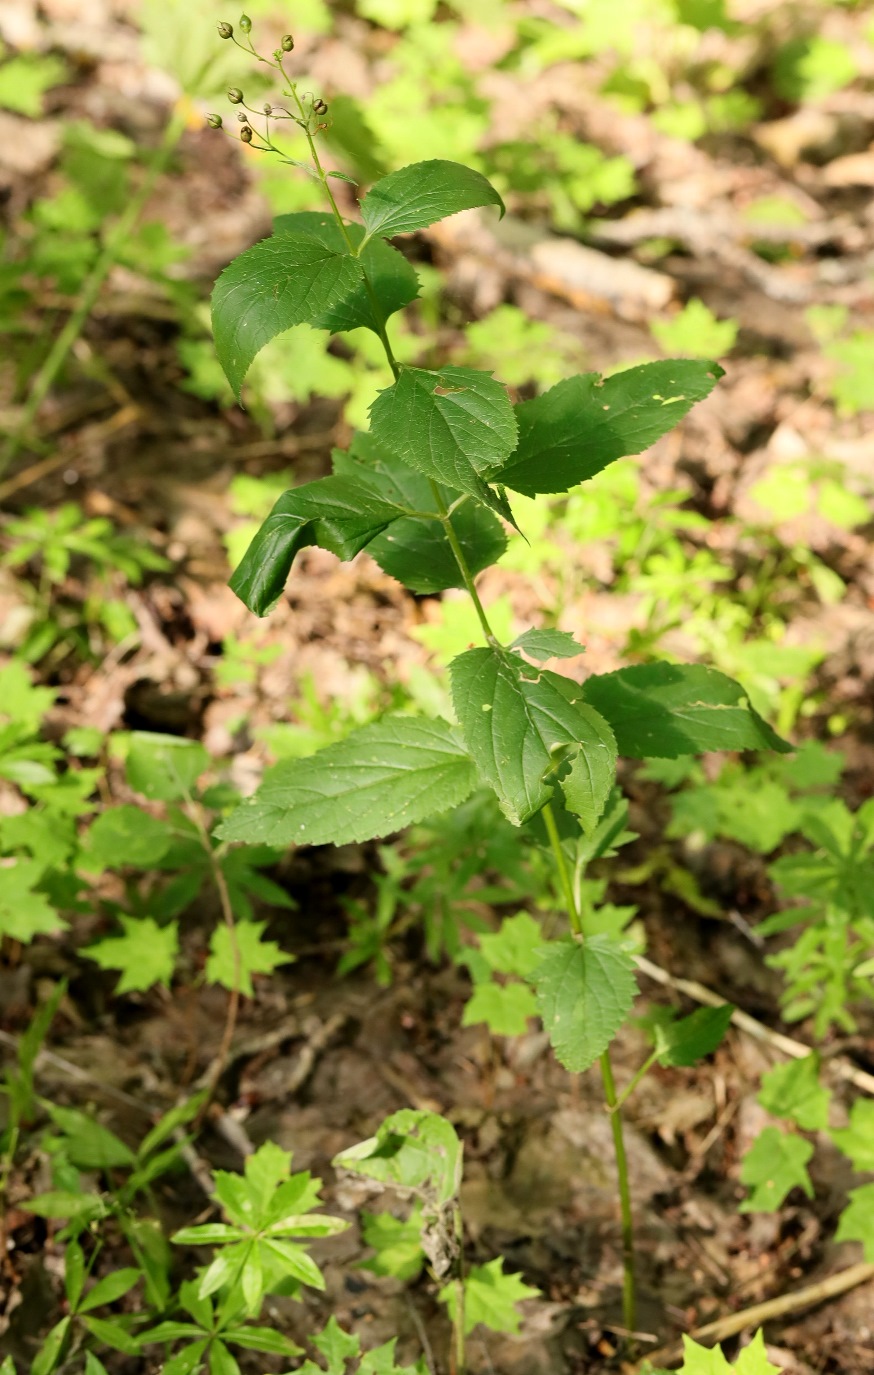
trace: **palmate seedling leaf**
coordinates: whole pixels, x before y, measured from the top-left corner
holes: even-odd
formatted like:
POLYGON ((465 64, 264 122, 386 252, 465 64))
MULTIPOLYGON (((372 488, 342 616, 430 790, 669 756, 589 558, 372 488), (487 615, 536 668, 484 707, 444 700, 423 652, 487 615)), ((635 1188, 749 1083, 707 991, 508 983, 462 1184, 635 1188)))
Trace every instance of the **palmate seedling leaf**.
MULTIPOLYGON (((470 1333, 479 1323, 493 1331, 516 1334, 520 1329, 520 1316, 515 1305, 526 1299, 538 1297, 541 1291, 524 1283, 519 1274, 504 1272, 502 1257, 485 1264, 472 1267, 464 1279, 464 1333, 470 1333)), ((457 1313, 457 1290, 453 1283, 440 1290, 439 1299, 446 1304, 454 1323, 457 1313)))
POLYGON ((524 978, 531 974, 540 962, 539 952, 543 942, 543 934, 539 923, 526 911, 503 920, 497 932, 482 934, 479 939, 480 951, 490 968, 498 972, 517 975, 524 978))
MULTIPOLYGON (((400 517, 367 545, 368 552, 385 571, 413 591, 425 595, 465 585, 442 522, 428 518, 400 517)), ((371 434, 357 434, 348 452, 334 451, 334 470, 338 475, 360 477, 386 500, 418 512, 437 512, 437 504, 430 480, 378 446, 371 434)), ((477 502, 466 502, 451 513, 450 521, 473 576, 497 561, 505 550, 507 542, 503 527, 495 515, 477 502)), ((448 507, 458 494, 440 483, 437 492, 448 507)))
POLYGON ((519 444, 505 464, 488 478, 527 495, 563 492, 594 476, 617 458, 639 454, 676 425, 695 403, 708 395, 724 372, 717 364, 700 361, 674 360, 644 364, 603 379, 595 373, 568 378, 533 400, 518 404, 519 444))
POLYGON ((860 1098, 855 1101, 850 1112, 849 1127, 831 1130, 830 1136, 838 1147, 851 1161, 857 1171, 874 1171, 874 1101, 860 1098))
POLYGON ((531 989, 525 984, 517 983, 499 984, 493 981, 487 981, 476 985, 464 1008, 462 1024, 468 1026, 485 1023, 493 1035, 520 1036, 526 1032, 529 1019, 538 1015, 537 1002, 531 989))
POLYGON ((298 324, 312 324, 353 293, 362 280, 361 263, 344 248, 340 253, 306 234, 281 233, 257 243, 236 258, 219 276, 212 294, 212 322, 217 355, 237 399, 252 360, 272 338, 298 324))
POLYGON ((583 701, 581 687, 547 670, 529 670, 519 657, 490 649, 473 649, 455 658, 450 667, 453 701, 465 741, 484 781, 494 789, 504 813, 515 826, 524 823, 543 807, 552 795, 557 768, 567 745, 592 757, 593 773, 602 774, 600 754, 609 755, 609 727, 583 701))
POLYGON ((283 493, 260 528, 230 580, 230 587, 251 611, 260 616, 266 615, 281 595, 296 555, 303 548, 316 544, 346 561, 352 558, 401 514, 396 504, 386 500, 369 485, 355 477, 331 476, 283 493))
POLYGON ((812 1054, 801 1059, 793 1060, 775 1067, 763 1076, 758 1101, 766 1110, 776 1116, 789 1119, 806 1131, 824 1130, 828 1124, 830 1093, 819 1081, 819 1056, 812 1054))
POLYGON ((551 629, 531 629, 521 634, 511 643, 510 648, 523 651, 528 657, 542 662, 552 658, 572 658, 584 653, 584 647, 568 632, 551 629))
POLYGON ((371 408, 371 432, 377 444, 410 467, 458 491, 465 492, 509 518, 507 502, 488 488, 481 475, 504 460, 516 444, 516 422, 506 389, 488 373, 461 367, 449 367, 433 370, 402 366, 397 382, 380 392, 371 408))
POLYGON ((655 1029, 655 1036, 659 1062, 665 1066, 681 1067, 692 1066, 715 1050, 721 1042, 729 1026, 734 1009, 732 1005, 727 1004, 716 1008, 702 1007, 683 1019, 665 1024, 658 1024, 655 1029))
POLYGON ((272 845, 339 844, 385 836, 463 802, 477 785, 474 765, 445 721, 393 714, 350 734, 346 739, 303 759, 282 761, 268 772, 256 794, 239 806, 218 829, 217 834, 226 841, 265 842, 272 845))
POLYGON ((178 953, 178 922, 172 921, 162 926, 150 917, 137 918, 120 914, 119 922, 124 932, 122 936, 108 937, 81 951, 82 955, 95 961, 101 968, 121 971, 115 990, 116 995, 136 991, 143 991, 158 983, 168 986, 172 978, 178 953))
POLYGON ((850 1191, 848 1205, 842 1213, 835 1237, 836 1241, 857 1241, 862 1243, 865 1259, 869 1263, 874 1262, 874 1183, 869 1183, 850 1191))
POLYGON ((254 997, 252 974, 270 974, 277 968, 292 961, 293 957, 284 953, 276 942, 262 940, 268 922, 242 920, 235 923, 233 940, 229 928, 223 923, 214 929, 210 942, 210 953, 205 970, 207 981, 220 984, 230 990, 236 989, 246 997, 254 997))
MULTIPOLYGON (((311 321, 312 327, 338 332, 364 327, 376 333, 389 317, 416 298, 419 288, 418 276, 412 266, 401 253, 379 238, 368 243, 357 257, 367 279, 361 275, 344 295, 311 321)), ((311 211, 277 217, 273 226, 274 234, 302 234, 318 242, 327 249, 338 254, 348 253, 348 246, 334 217, 311 211)), ((354 248, 358 248, 364 237, 364 229, 358 224, 348 223, 345 232, 354 248)))
POLYGON ((542 961, 531 977, 544 1026, 558 1060, 569 1072, 580 1073, 589 1068, 609 1045, 631 1009, 637 989, 634 974, 634 962, 630 955, 611 937, 599 934, 591 937, 583 944, 571 938, 551 943, 542 950, 542 961))
POLYGON ((777 1210, 793 1188, 800 1187, 808 1198, 813 1198, 814 1192, 806 1166, 813 1153, 813 1146, 801 1137, 785 1134, 775 1127, 769 1127, 763 1131, 743 1160, 740 1173, 741 1182, 752 1188, 752 1193, 740 1206, 740 1212, 772 1212, 777 1210))
POLYGON ((502 198, 486 178, 472 169, 451 161, 436 159, 413 164, 389 174, 374 185, 359 204, 368 239, 375 235, 390 238, 397 234, 416 231, 465 209, 495 205, 503 216, 505 208, 502 198))
POLYGON ((376 1135, 340 1153, 333 1161, 334 1166, 348 1170, 385 1185, 414 1193, 430 1204, 445 1204, 456 1196, 461 1180, 462 1146, 452 1124, 438 1114, 423 1110, 405 1109, 391 1115, 380 1124, 376 1135))
POLYGON ((0 937, 7 936, 25 945, 41 934, 53 934, 65 928, 67 924, 47 898, 37 887, 44 875, 45 865, 33 859, 18 858, 4 861, 0 867, 0 937))
POLYGON ((775 733, 750 704, 741 685, 716 670, 697 665, 679 665, 662 662, 628 668, 589 678, 583 685, 583 698, 605 717, 614 731, 620 756, 668 758, 706 751, 768 749, 784 753, 792 748, 775 733))
POLYGON ((720 1347, 708 1348, 699 1345, 687 1336, 683 1335, 684 1360, 678 1375, 780 1375, 779 1369, 768 1360, 763 1334, 760 1329, 751 1342, 740 1353, 735 1363, 731 1364, 724 1355, 720 1347))

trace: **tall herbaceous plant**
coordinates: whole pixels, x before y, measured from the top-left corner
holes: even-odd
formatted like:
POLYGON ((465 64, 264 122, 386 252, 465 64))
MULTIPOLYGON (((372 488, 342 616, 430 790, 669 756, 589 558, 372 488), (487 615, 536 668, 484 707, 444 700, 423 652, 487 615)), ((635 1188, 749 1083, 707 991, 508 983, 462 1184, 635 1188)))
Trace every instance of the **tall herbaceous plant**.
MULTIPOLYGON (((234 591, 260 617, 277 603, 297 552, 314 544, 347 561, 367 547, 384 570, 414 592, 466 588, 478 618, 482 643, 457 656, 449 666, 455 722, 406 714, 387 715, 310 757, 281 762, 219 828, 223 841, 276 845, 360 842, 389 834, 462 803, 477 789, 490 788, 512 825, 533 827, 549 851, 566 908, 567 934, 541 943, 529 980, 558 1061, 575 1074, 599 1063, 615 1144, 625 1264, 624 1317, 629 1330, 635 1326, 633 1235, 629 1184, 619 1108, 627 1093, 617 1094, 608 1047, 631 1010, 636 991, 634 956, 620 936, 587 933, 578 884, 587 863, 609 851, 623 832, 626 810, 616 783, 617 757, 669 758, 706 751, 789 748, 754 710, 737 682, 707 667, 659 662, 576 681, 540 666, 548 659, 577 656, 584 649, 568 632, 529 629, 507 645, 494 633, 474 580, 505 551, 508 527, 517 530, 512 496, 564 493, 591 479, 614 460, 646 450, 710 393, 723 371, 714 363, 674 359, 638 366, 604 379, 596 373, 567 377, 538 397, 513 406, 504 385, 490 373, 459 365, 428 369, 397 363, 388 322, 418 296, 417 272, 389 240, 476 206, 504 215, 502 197, 481 173, 437 158, 401 168, 373 184, 350 217, 337 206, 336 182, 351 179, 322 167, 317 142, 329 119, 325 100, 299 90, 283 65, 294 44, 288 34, 270 57, 256 51, 247 16, 236 27, 222 22, 218 31, 276 73, 281 102, 251 109, 239 88, 229 91, 240 139, 313 177, 324 193, 325 210, 279 216, 271 236, 243 252, 220 274, 212 298, 213 329, 219 358, 237 397, 253 359, 272 338, 300 323, 337 333, 364 327, 378 336, 395 379, 370 407, 370 427, 334 458, 333 475, 283 493, 259 530, 231 580, 234 591), (279 134, 293 133, 309 153, 306 161, 289 156, 279 134)), ((668 1028, 647 1063, 690 1064, 713 1049, 724 1032, 731 1009, 707 1009, 668 1028)))

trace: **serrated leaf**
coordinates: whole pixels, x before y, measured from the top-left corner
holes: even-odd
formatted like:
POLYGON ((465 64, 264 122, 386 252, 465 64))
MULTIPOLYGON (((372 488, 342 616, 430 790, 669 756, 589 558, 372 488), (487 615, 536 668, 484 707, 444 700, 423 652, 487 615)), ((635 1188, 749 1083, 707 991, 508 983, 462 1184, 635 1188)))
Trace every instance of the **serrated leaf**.
POLYGON ((466 744, 484 781, 494 789, 504 814, 517 826, 531 818, 552 796, 556 773, 568 746, 596 755, 607 750, 608 727, 587 711, 581 687, 547 670, 530 671, 519 657, 490 649, 473 649, 455 658, 450 666, 453 701, 466 744))
POLYGON ((678 665, 660 662, 622 669, 609 674, 590 677, 583 685, 583 697, 605 717, 614 731, 620 755, 644 758, 674 758, 683 754, 722 750, 771 749, 783 753, 792 750, 753 709, 741 685, 718 671, 698 665, 678 665))
POLYGON ((468 1026, 485 1023, 493 1035, 520 1036, 528 1029, 528 1020, 538 1015, 538 1006, 532 990, 526 985, 519 983, 500 984, 490 981, 476 984, 465 1006, 461 1025, 468 1026))
POLYGON ((773 1212, 780 1207, 788 1194, 794 1187, 800 1187, 809 1199, 815 1195, 806 1166, 813 1153, 811 1144, 799 1136, 786 1134, 774 1127, 768 1127, 761 1133, 743 1160, 740 1172, 741 1181, 752 1189, 751 1196, 740 1204, 740 1212, 773 1212))
MULTIPOLYGON (((400 517, 367 545, 368 552, 388 574, 416 593, 428 595, 454 587, 463 587, 464 583, 442 521, 416 517, 400 517)), ((334 470, 341 475, 358 476, 377 491, 386 500, 419 512, 437 512, 434 490, 429 479, 379 447, 370 434, 358 434, 347 453, 334 452, 334 470)), ((474 576, 495 562, 505 552, 507 541, 502 524, 493 513, 478 503, 464 502, 451 513, 450 521, 470 571, 474 576)), ((442 484, 437 484, 440 497, 449 507, 457 494, 442 484)))
POLYGON ((857 1171, 874 1171, 874 1100, 859 1098, 854 1103, 851 1109, 848 1127, 831 1130, 830 1136, 838 1147, 851 1161, 857 1171))
POLYGON ((344 560, 350 560, 399 516, 396 504, 388 502, 364 482, 352 477, 331 476, 283 493, 260 528, 230 580, 230 587, 249 609, 259 616, 265 616, 281 595, 296 555, 303 548, 316 544, 344 560))
POLYGON ((498 207, 502 217, 505 209, 502 198, 486 178, 469 167, 448 160, 434 159, 413 164, 400 169, 377 181, 359 204, 368 239, 377 234, 387 239, 401 233, 413 232, 466 209, 494 205, 498 207))
POLYGON ((531 629, 522 633, 511 643, 510 648, 523 651, 527 656, 542 662, 552 658, 572 658, 584 653, 584 647, 570 633, 552 629, 531 629))
POLYGON ((457 1193, 461 1178, 462 1146, 452 1125, 438 1114, 423 1110, 404 1109, 391 1115, 382 1122, 375 1135, 337 1155, 332 1164, 388 1186, 414 1192, 429 1202, 443 1204, 453 1199, 457 1193))
POLYGON ((517 406, 519 444, 506 463, 489 478, 526 495, 563 492, 590 478, 618 458, 642 452, 678 423, 694 404, 708 395, 723 372, 717 364, 700 361, 674 360, 645 364, 616 374, 604 380, 596 372, 566 379, 538 397, 517 406))
POLYGON ((516 441, 516 422, 506 389, 488 373, 467 368, 449 367, 433 370, 403 366, 396 382, 378 395, 371 408, 371 432, 375 441, 393 456, 432 479, 469 494, 508 517, 507 503, 488 488, 480 475, 500 462, 512 451, 516 441))
POLYGON ((252 974, 271 974, 277 968, 292 961, 293 957, 284 953, 276 942, 263 940, 263 933, 267 926, 267 921, 257 922, 242 920, 235 923, 233 939, 229 927, 223 923, 215 927, 210 940, 210 953, 207 960, 205 974, 208 982, 217 983, 232 991, 236 987, 243 996, 254 997, 252 974))
POLYGON ((874 1262, 874 1183, 870 1183, 849 1191, 849 1203, 841 1215, 835 1237, 835 1241, 857 1241, 862 1243, 865 1260, 870 1263, 874 1262))
MULTIPOLYGON (((464 1331, 469 1334, 479 1323, 493 1331, 516 1334, 520 1331, 520 1317, 515 1305, 526 1299, 538 1297, 541 1291, 524 1283, 519 1274, 503 1272, 503 1259, 498 1258, 486 1264, 472 1267, 464 1279, 464 1331)), ((453 1322, 457 1319, 457 1289, 453 1283, 440 1290, 439 1298, 446 1303, 453 1322)))
POLYGON ((721 1042, 729 1026, 734 1009, 733 1005, 727 1004, 720 1007, 702 1007, 679 1021, 656 1025, 655 1039, 659 1062, 665 1066, 681 1067, 692 1066, 715 1050, 721 1042))
POLYGON ((758 1101, 766 1110, 776 1116, 791 1120, 804 1130, 813 1131, 825 1129, 828 1123, 829 1104, 831 1095, 819 1081, 819 1056, 812 1054, 800 1059, 796 1059, 775 1067, 763 1076, 758 1101))
POLYGON ((220 275, 212 293, 212 323, 217 354, 237 399, 251 362, 271 339, 295 325, 313 323, 351 294, 361 281, 361 262, 350 255, 345 246, 342 252, 326 247, 315 238, 302 234, 282 233, 258 243, 238 256, 220 275))
MULTIPOLYGON (((357 258, 367 277, 360 276, 343 296, 310 322, 313 327, 338 332, 364 327, 376 333, 389 317, 416 298, 419 288, 417 273, 405 257, 379 237, 366 244, 357 258)), ((315 240, 331 251, 340 254, 349 253, 348 245, 334 217, 316 212, 301 212, 278 217, 273 223, 274 234, 302 234, 315 240)), ((361 225, 350 223, 345 226, 349 241, 356 250, 364 238, 365 231, 361 225)))
POLYGON ((178 953, 178 923, 174 921, 161 926, 151 917, 136 918, 120 914, 119 921, 124 933, 120 936, 108 937, 82 950, 83 956, 96 962, 100 968, 120 971, 120 977, 114 991, 118 995, 134 991, 143 991, 158 983, 169 986, 172 978, 178 953))
POLYGON ((219 827, 217 834, 226 841, 266 842, 271 845, 345 843, 384 836, 463 802, 475 788, 476 775, 472 760, 456 741, 450 727, 443 720, 394 715, 352 733, 347 738, 305 759, 283 761, 270 770, 255 795, 246 801, 219 827))
POLYGON ((584 834, 588 836, 594 832, 610 798, 616 780, 617 746, 612 729, 597 710, 582 704, 578 709, 587 726, 587 735, 580 741, 581 747, 572 760, 570 771, 560 779, 567 809, 578 817, 584 834))
POLYGON ((541 1017, 557 1058, 566 1069, 577 1074, 589 1068, 608 1046, 627 1017, 637 992, 633 959, 616 941, 606 935, 594 935, 583 944, 571 938, 551 943, 544 948, 542 962, 531 976, 541 1017))

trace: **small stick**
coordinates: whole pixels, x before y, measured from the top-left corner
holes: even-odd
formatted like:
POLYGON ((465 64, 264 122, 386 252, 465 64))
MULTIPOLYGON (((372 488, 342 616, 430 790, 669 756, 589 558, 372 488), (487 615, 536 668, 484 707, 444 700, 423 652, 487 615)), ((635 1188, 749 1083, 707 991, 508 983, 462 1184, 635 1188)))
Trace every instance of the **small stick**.
MULTIPOLYGON (((874 1278, 874 1263, 860 1262, 792 1293, 783 1294, 694 1329, 689 1335, 694 1340, 706 1339, 715 1342, 737 1335, 750 1327, 759 1327, 767 1322, 836 1297, 874 1278)), ((683 1359, 681 1345, 677 1343, 653 1353, 647 1359, 654 1365, 667 1362, 671 1363, 683 1359)))

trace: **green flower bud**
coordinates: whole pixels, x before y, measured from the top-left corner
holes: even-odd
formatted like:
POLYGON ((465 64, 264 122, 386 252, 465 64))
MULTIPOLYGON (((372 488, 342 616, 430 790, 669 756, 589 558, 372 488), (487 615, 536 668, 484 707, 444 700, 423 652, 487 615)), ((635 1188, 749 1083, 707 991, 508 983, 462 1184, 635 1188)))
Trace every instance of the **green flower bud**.
POLYGON ((327 114, 328 107, 327 103, 321 98, 318 98, 313 101, 313 110, 316 114, 321 115, 327 114))
POLYGON ((253 136, 253 129, 249 124, 243 126, 240 132, 240 138, 246 144, 251 143, 253 136))
POLYGON ((230 88, 227 93, 227 99, 233 104, 240 104, 243 100, 243 92, 238 88, 230 88))
POLYGON ((217 26, 219 35, 223 39, 232 39, 234 30, 231 24, 224 22, 219 22, 217 26))
POLYGON ((281 48, 283 52, 291 52, 294 48, 294 40, 292 34, 285 34, 281 40, 281 48))
POLYGON ((247 15, 243 14, 240 18, 239 23, 240 28, 243 33, 248 34, 251 30, 252 24, 251 20, 247 15))
POLYGON ((213 129, 220 129, 223 123, 221 115, 213 113, 211 113, 206 116, 206 122, 209 127, 213 129))
POLYGON ((273 107, 270 103, 265 103, 263 107, 263 112, 265 116, 271 115, 273 107))

